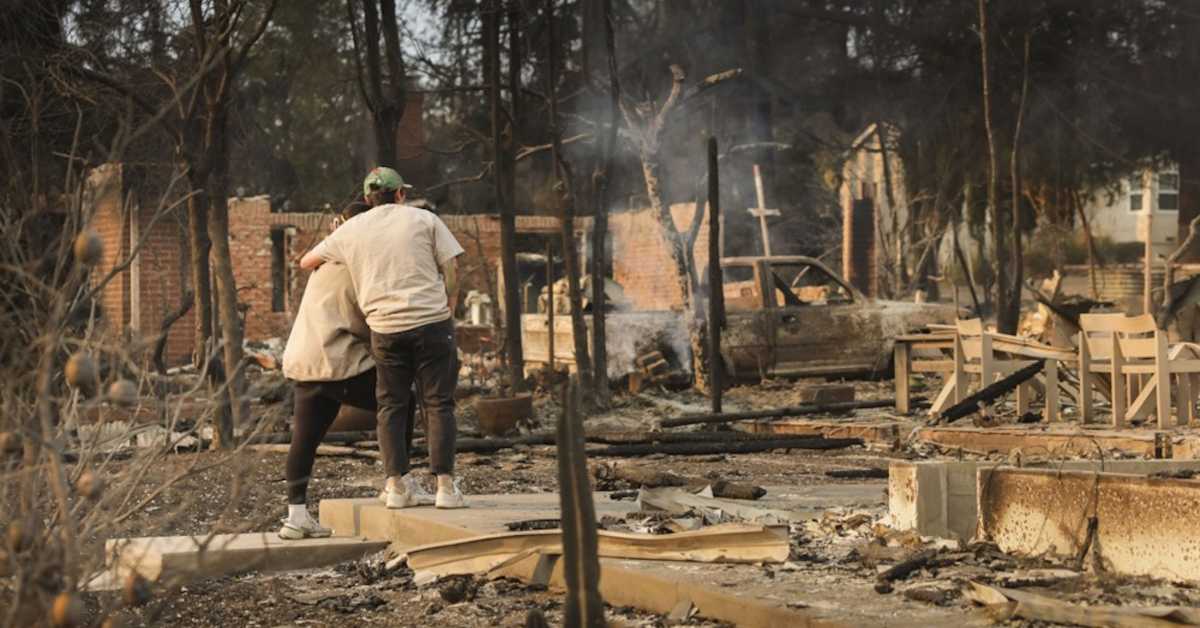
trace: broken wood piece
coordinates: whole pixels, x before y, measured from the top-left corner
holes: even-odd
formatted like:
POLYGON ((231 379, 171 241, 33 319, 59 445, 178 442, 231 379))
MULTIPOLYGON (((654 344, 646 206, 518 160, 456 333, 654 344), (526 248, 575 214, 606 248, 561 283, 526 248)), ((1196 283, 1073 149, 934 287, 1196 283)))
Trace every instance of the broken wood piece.
POLYGON ((152 582, 161 581, 173 583, 256 570, 261 571, 305 569, 331 565, 382 550, 389 544, 385 541, 371 541, 356 537, 331 537, 319 539, 280 540, 271 532, 204 536, 184 536, 111 539, 105 543, 105 561, 109 571, 122 580, 133 572, 152 582))
POLYGON ((939 551, 935 549, 920 551, 908 558, 894 565, 877 576, 877 582, 890 582, 901 579, 905 579, 909 575, 925 567, 929 562, 939 551))
POLYGON ((862 438, 838 438, 834 439, 816 438, 772 438, 770 439, 741 440, 726 442, 707 442, 685 443, 616 445, 588 450, 589 455, 601 457, 632 457, 656 454, 675 455, 698 455, 751 453, 784 449, 809 449, 818 450, 839 449, 864 444, 862 438))
MULTIPOLYGON (((847 410, 892 407, 895 403, 895 399, 879 399, 802 405, 775 409, 716 414, 712 413, 685 415, 674 418, 665 419, 660 422, 661 427, 666 428, 700 424, 725 423, 749 420, 775 419, 814 414, 843 412, 847 410)), ((927 402, 921 398, 914 398, 911 403, 912 407, 919 407, 927 402)))
POLYGON ((838 469, 825 471, 825 475, 832 478, 843 479, 885 479, 889 477, 889 473, 887 469, 873 468, 863 468, 861 469, 838 469))
POLYGON ((1042 370, 1044 360, 1038 360, 1028 365, 964 398, 959 402, 947 408, 936 417, 934 423, 941 422, 950 422, 970 415, 976 412, 981 408, 989 406, 999 398, 1013 390, 1033 377, 1042 370))
MULTIPOLYGON (((322 444, 317 447, 316 456, 345 456, 378 459, 382 459, 382 455, 379 451, 343 446, 322 444)), ((252 451, 278 453, 288 453, 291 445, 285 444, 253 444, 245 446, 246 450, 252 451)))
MULTIPOLYGON (((603 558, 719 563, 783 563, 787 558, 789 551, 786 530, 751 524, 725 524, 706 528, 698 531, 664 535, 653 535, 598 531, 598 555, 603 558)), ((488 535, 418 547, 408 551, 408 565, 416 572, 442 576, 486 573, 514 557, 532 551, 559 554, 562 550, 562 534, 557 530, 522 532, 488 535)))
POLYGON ((979 605, 992 608, 1007 608, 1012 616, 1034 621, 1041 621, 1056 624, 1085 626, 1101 628, 1117 627, 1122 628, 1168 628, 1183 625, 1200 625, 1200 609, 1162 606, 1152 607, 1120 606, 1085 606, 1067 603, 1053 598, 1028 592, 986 585, 971 581, 964 590, 964 596, 979 605))
POLYGON ((585 448, 585 431, 578 411, 580 390, 577 376, 572 376, 566 391, 566 402, 557 424, 558 475, 560 494, 561 530, 558 534, 563 553, 564 575, 567 591, 564 607, 564 625, 592 628, 604 625, 604 604, 599 592, 600 568, 595 508, 589 476, 585 448))
POLYGON ((777 524, 783 522, 799 522, 804 520, 803 516, 790 511, 764 508, 731 500, 696 495, 679 488, 659 488, 655 489, 642 489, 638 496, 639 510, 660 510, 679 515, 694 510, 698 511, 707 518, 719 522, 726 518, 761 524, 777 524))

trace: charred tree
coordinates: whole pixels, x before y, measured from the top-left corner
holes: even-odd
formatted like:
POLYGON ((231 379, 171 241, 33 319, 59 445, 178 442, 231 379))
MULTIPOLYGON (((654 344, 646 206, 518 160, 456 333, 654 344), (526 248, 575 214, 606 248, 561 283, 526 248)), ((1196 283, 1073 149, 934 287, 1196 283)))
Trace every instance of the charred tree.
POLYGON ((558 204, 565 271, 571 308, 570 314, 575 362, 579 378, 585 390, 592 390, 593 386, 587 339, 587 330, 583 315, 579 256, 574 234, 575 197, 569 171, 563 159, 558 114, 557 87, 559 67, 558 50, 556 41, 555 0, 546 0, 546 11, 549 71, 547 81, 547 96, 549 104, 549 127, 551 135, 551 150, 558 204))
POLYGON ((395 4, 393 0, 364 0, 347 0, 347 15, 352 38, 358 83, 363 100, 371 116, 375 143, 377 164, 395 167, 397 158, 397 132, 407 104, 406 74, 400 46, 395 4), (363 35, 360 42, 357 20, 356 4, 361 6, 363 14, 363 35))
MULTIPOLYGON (((608 217, 610 198, 610 180, 616 143, 618 119, 620 106, 620 87, 616 56, 611 0, 589 0, 588 19, 601 21, 608 77, 609 117, 602 148, 603 153, 592 175, 593 221, 592 262, 592 341, 595 400, 598 407, 605 408, 610 404, 610 388, 607 369, 607 301, 606 297, 608 217)), ((585 55, 585 71, 591 75, 593 68, 588 61, 593 58, 585 55)), ((595 24, 590 22, 584 32, 595 32, 595 24)), ((585 45, 585 53, 590 49, 585 45)))
MULTIPOLYGON (((500 0, 491 0, 482 10, 484 62, 491 120, 492 177, 497 208, 500 219, 501 270, 503 281, 503 294, 498 296, 503 299, 505 316, 504 327, 504 358, 508 383, 514 391, 524 391, 524 362, 521 338, 521 309, 517 271, 515 235, 514 161, 512 136, 515 131, 515 124, 509 124, 506 139, 505 122, 516 118, 506 116, 501 97, 500 47, 500 21, 502 9, 500 0)), ((515 43, 510 63, 520 67, 518 35, 513 35, 515 43)), ((510 77, 514 88, 519 81, 519 72, 511 72, 510 77)), ((520 89, 513 89, 513 94, 518 94, 520 89)), ((515 21, 511 28, 517 28, 515 21)), ((518 101, 514 98, 514 107, 518 101)))

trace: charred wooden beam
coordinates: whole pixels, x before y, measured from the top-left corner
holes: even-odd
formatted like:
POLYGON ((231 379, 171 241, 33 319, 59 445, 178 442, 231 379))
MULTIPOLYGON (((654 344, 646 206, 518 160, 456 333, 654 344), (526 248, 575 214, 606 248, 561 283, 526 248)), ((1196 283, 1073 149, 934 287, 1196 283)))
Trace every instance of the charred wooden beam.
POLYGON ((820 450, 837 449, 864 444, 861 438, 840 438, 836 439, 814 438, 777 438, 744 441, 616 445, 602 448, 589 449, 589 455, 600 457, 632 457, 656 454, 675 455, 699 455, 752 453, 782 449, 807 449, 820 450))
POLYGON ((1038 360, 983 388, 942 412, 933 420, 934 424, 953 421, 968 416, 993 403, 999 398, 1031 379, 1042 370, 1044 360, 1038 360))
MULTIPOLYGON (((661 421, 660 425, 665 428, 699 424, 724 423, 748 420, 775 419, 815 414, 843 412, 847 410, 890 407, 895 405, 895 399, 882 399, 816 404, 805 404, 797 406, 764 410, 730 413, 715 413, 686 415, 661 421)), ((912 406, 917 407, 927 405, 927 401, 922 398, 913 399, 912 406)))
POLYGON ((579 414, 579 384, 573 377, 567 389, 565 409, 559 419, 557 432, 559 493, 562 524, 563 574, 567 590, 564 608, 564 626, 571 628, 597 628, 605 625, 603 602, 599 592, 600 565, 599 560, 599 546, 594 504, 588 470, 583 424, 579 414))

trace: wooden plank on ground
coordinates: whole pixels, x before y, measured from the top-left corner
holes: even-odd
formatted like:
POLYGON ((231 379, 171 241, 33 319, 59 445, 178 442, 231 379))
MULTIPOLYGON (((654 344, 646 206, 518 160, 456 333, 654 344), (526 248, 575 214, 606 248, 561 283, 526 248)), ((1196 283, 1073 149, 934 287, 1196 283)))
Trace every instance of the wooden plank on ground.
POLYGON ((106 566, 122 577, 135 571, 148 580, 178 582, 251 571, 271 571, 315 568, 355 559, 387 548, 388 542, 354 537, 335 537, 286 541, 278 538, 273 531, 255 533, 113 539, 105 543, 106 566))
MULTIPOLYGON (((779 529, 753 524, 724 524, 695 531, 664 535, 640 534, 598 531, 598 554, 604 558, 733 563, 783 563, 787 558, 789 550, 786 528, 779 529)), ((428 573, 439 576, 485 573, 500 564, 516 556, 533 551, 561 553, 562 537, 560 529, 487 535, 412 548, 408 552, 408 566, 419 574, 428 573)))

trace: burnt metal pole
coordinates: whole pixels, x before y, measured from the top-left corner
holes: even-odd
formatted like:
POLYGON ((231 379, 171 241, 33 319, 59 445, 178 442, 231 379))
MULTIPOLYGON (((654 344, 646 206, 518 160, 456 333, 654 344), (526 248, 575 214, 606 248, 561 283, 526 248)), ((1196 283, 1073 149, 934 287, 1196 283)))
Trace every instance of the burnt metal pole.
POLYGON ((725 314, 720 244, 721 229, 719 193, 720 189, 718 173, 718 148, 716 138, 711 136, 707 141, 708 161, 708 182, 709 236, 708 240, 709 290, 708 332, 709 342, 709 370, 711 397, 711 409, 713 413, 722 413, 723 377, 723 361, 721 355, 721 332, 724 325, 725 314))

